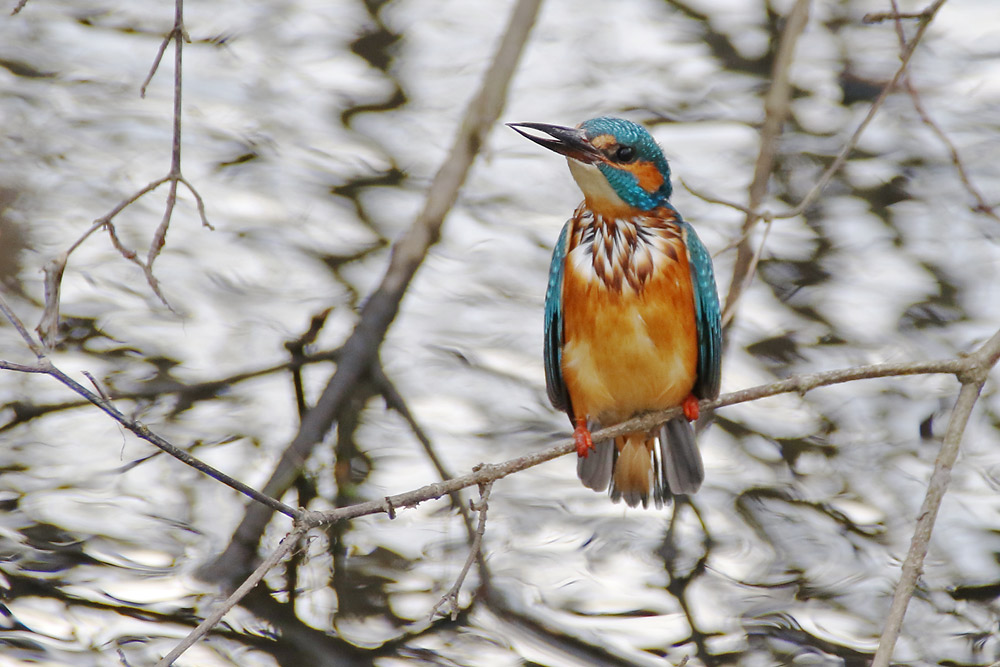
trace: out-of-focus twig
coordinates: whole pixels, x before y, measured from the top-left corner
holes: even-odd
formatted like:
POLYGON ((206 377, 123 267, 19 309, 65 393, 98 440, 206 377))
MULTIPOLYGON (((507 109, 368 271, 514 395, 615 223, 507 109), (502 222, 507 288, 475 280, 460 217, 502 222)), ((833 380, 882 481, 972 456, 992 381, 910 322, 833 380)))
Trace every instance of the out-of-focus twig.
POLYGON ((901 62, 890 81, 886 84, 859 125, 833 161, 799 203, 792 210, 773 215, 775 219, 795 217, 802 214, 814 201, 845 162, 850 154, 855 148, 860 138, 891 92, 895 90, 898 82, 905 72, 913 55, 937 12, 946 0, 938 0, 928 8, 926 17, 921 22, 915 34, 901 54, 901 62))
MULTIPOLYGON (((938 138, 948 151, 951 162, 958 174, 960 180, 966 190, 976 203, 973 210, 989 216, 1000 223, 1000 216, 986 200, 979 188, 973 183, 967 171, 956 146, 924 107, 920 94, 913 82, 912 73, 907 71, 900 81, 910 97, 914 107, 923 122, 938 138)), ((907 45, 901 18, 919 18, 926 21, 931 19, 937 10, 936 6, 931 6, 918 14, 911 16, 899 14, 896 0, 891 0, 895 19, 894 23, 901 51, 906 49, 907 45)))
POLYGON ((930 14, 928 8, 919 12, 906 12, 900 13, 894 3, 893 11, 887 12, 883 12, 869 13, 863 16, 862 21, 865 24, 874 24, 890 20, 898 21, 902 19, 904 20, 915 19, 921 20, 929 18, 930 14))
MULTIPOLYGON (((504 102, 508 85, 538 11, 540 0, 519 0, 514 8, 497 51, 478 91, 468 105, 452 146, 432 181, 422 210, 409 228, 393 246, 386 272, 379 286, 364 305, 357 325, 343 347, 342 359, 316 404, 303 419, 298 432, 281 457, 265 487, 265 493, 279 498, 287 489, 314 447, 331 428, 343 402, 350 396, 356 383, 370 372, 378 357, 378 351, 408 286, 431 246, 438 240, 444 219, 455 202, 458 192, 485 138, 496 122, 504 102)), ((270 508, 251 504, 227 548, 213 563, 202 569, 201 575, 209 579, 220 579, 245 572, 255 556, 257 542, 271 516, 270 508)))
MULTIPOLYGON (((809 0, 797 0, 786 20, 772 68, 772 82, 764 101, 765 118, 760 134, 760 146, 749 191, 746 216, 744 220, 729 288, 722 314, 723 328, 727 327, 733 316, 737 302, 752 278, 757 256, 751 242, 751 233, 761 216, 756 212, 764 201, 778 148, 778 143, 784 123, 790 112, 791 91, 790 72, 794 58, 795 46, 807 23, 809 12, 809 0)), ((757 252, 763 252, 763 244, 759 245, 757 252)))
MULTIPOLYGON (((447 467, 438 455, 429 437, 409 409, 403 397, 395 386, 385 374, 380 364, 374 371, 374 382, 389 408, 395 411, 407 422, 443 482, 451 479, 455 476, 447 467)), ((469 509, 463 502, 461 493, 456 491, 451 493, 452 504, 462 517, 470 547, 476 539, 476 532, 469 509)), ((476 552, 480 581, 485 585, 489 585, 490 574, 481 550, 476 552)))
MULTIPOLYGON (((754 178, 751 185, 750 201, 746 206, 717 201, 747 214, 739 240, 737 256, 723 312, 723 323, 730 323, 738 300, 752 277, 750 269, 755 263, 749 233, 759 219, 774 220, 798 217, 811 206, 833 177, 842 167, 856 147, 862 135, 906 71, 912 57, 933 19, 945 0, 937 0, 920 14, 920 24, 914 36, 902 51, 900 64, 893 76, 872 104, 868 112, 834 159, 796 206, 787 211, 775 212, 760 209, 760 201, 755 201, 754 193, 759 188, 766 188, 766 177, 769 172, 760 177, 762 165, 769 165, 773 159, 773 145, 769 147, 766 116, 761 146, 754 178)), ((776 85, 778 80, 776 75, 769 96, 782 91, 776 85)), ((782 59, 776 57, 775 71, 782 59)))

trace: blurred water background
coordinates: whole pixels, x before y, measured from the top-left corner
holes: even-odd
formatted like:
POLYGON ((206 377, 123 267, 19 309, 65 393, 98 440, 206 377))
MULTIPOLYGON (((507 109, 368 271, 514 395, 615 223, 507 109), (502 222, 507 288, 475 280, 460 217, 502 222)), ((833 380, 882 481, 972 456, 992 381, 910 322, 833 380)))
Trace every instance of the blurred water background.
MULTIPOLYGON (((368 517, 319 533, 178 665, 663 665, 862 665, 871 659, 958 383, 948 375, 858 382, 724 408, 700 439, 708 475, 701 493, 672 511, 631 510, 579 486, 569 457, 506 478, 493 488, 484 547, 490 587, 472 570, 457 619, 427 617, 467 558, 467 533, 447 498, 387 517, 368 517)), ((120 398, 117 404, 166 438, 250 485, 261 486, 299 425, 291 373, 281 367, 315 315, 331 309, 312 351, 336 349, 356 324, 358 308, 383 274, 390 244, 413 220, 507 20, 511 2, 217 0, 186 5, 183 167, 204 198, 214 232, 202 227, 192 199, 183 189, 156 273, 173 312, 157 300, 140 272, 97 233, 71 256, 63 285, 64 340, 52 361, 81 380, 87 370, 120 398)), ((225 548, 249 501, 155 450, 49 378, 3 371, 0 387, 0 665, 143 665, 165 654, 221 597, 196 571, 225 548)), ((977 211, 947 152, 902 91, 892 94, 846 165, 815 205, 798 218, 773 222, 755 281, 739 303, 724 359, 724 393, 800 373, 878 362, 952 358, 986 340, 1000 324, 1000 227, 977 211)), ((546 404, 541 356, 542 302, 551 245, 580 197, 562 161, 497 124, 382 347, 382 363, 440 456, 455 473, 541 449, 568 437, 569 423, 546 404)), ((42 268, 103 214, 170 167, 171 50, 142 100, 137 92, 173 19, 173 3, 31 0, 19 14, 0 19, 0 281, 15 310, 33 327, 42 314, 42 268)), ((747 200, 776 40, 792 2, 633 0, 615 2, 546 1, 509 92, 503 120, 573 124, 600 114, 620 115, 646 123, 664 148, 675 175, 695 191, 734 202, 747 200)), ((1000 405, 993 380, 974 412, 895 657, 900 665, 987 665, 1000 659, 1000 405)), ((795 91, 767 200, 772 211, 799 202, 846 140, 900 62, 893 23, 863 25, 863 15, 890 7, 874 0, 815 1, 790 74, 795 91)), ((957 145, 971 177, 993 204, 1000 199, 1000 5, 993 0, 946 3, 912 61, 912 75, 930 114, 957 145)), ((402 492, 439 479, 408 425, 380 399, 358 395, 358 412, 317 449, 285 502, 321 509, 402 492)), ((695 196, 677 181, 674 202, 715 255, 720 291, 726 293, 743 214, 695 196)), ((163 212, 163 189, 126 210, 116 221, 124 244, 145 251, 163 212)), ((7 322, 0 323, 0 359, 31 362, 31 355, 7 322)), ((313 401, 334 367, 322 362, 303 369, 306 398, 313 401)), ((261 540, 265 554, 291 526, 279 517, 261 540)))

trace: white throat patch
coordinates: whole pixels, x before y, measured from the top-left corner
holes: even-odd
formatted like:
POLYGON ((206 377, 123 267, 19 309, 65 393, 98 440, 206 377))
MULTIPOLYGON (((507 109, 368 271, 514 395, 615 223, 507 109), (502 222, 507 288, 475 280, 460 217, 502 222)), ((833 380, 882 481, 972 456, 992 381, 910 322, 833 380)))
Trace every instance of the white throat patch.
POLYGON ((587 199, 594 203, 595 207, 617 209, 623 209, 629 207, 618 195, 597 166, 580 162, 571 158, 567 160, 571 174, 587 199))

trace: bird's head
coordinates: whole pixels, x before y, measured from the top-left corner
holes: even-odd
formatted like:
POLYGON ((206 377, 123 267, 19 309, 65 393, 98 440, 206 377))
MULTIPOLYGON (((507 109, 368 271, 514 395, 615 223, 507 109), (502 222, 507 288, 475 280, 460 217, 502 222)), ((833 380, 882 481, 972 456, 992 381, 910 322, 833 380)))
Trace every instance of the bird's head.
POLYGON ((599 117, 584 122, 576 128, 538 123, 510 123, 510 127, 535 143, 566 156, 573 176, 584 194, 588 206, 598 214, 613 216, 627 215, 637 211, 648 211, 667 204, 672 190, 669 167, 660 148, 645 128, 631 121, 609 117, 599 117))

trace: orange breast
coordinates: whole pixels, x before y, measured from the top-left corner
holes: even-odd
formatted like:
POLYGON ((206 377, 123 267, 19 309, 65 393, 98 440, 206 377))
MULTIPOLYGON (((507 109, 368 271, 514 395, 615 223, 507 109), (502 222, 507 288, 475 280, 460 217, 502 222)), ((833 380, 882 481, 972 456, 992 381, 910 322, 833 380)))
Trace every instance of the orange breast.
POLYGON ((670 239, 676 252, 656 255, 654 271, 639 291, 626 284, 615 290, 569 257, 563 283, 564 343, 562 362, 563 375, 575 415, 596 419, 606 425, 622 421, 640 412, 669 408, 680 404, 691 391, 695 380, 697 357, 697 339, 693 293, 686 253, 680 238, 670 239))

